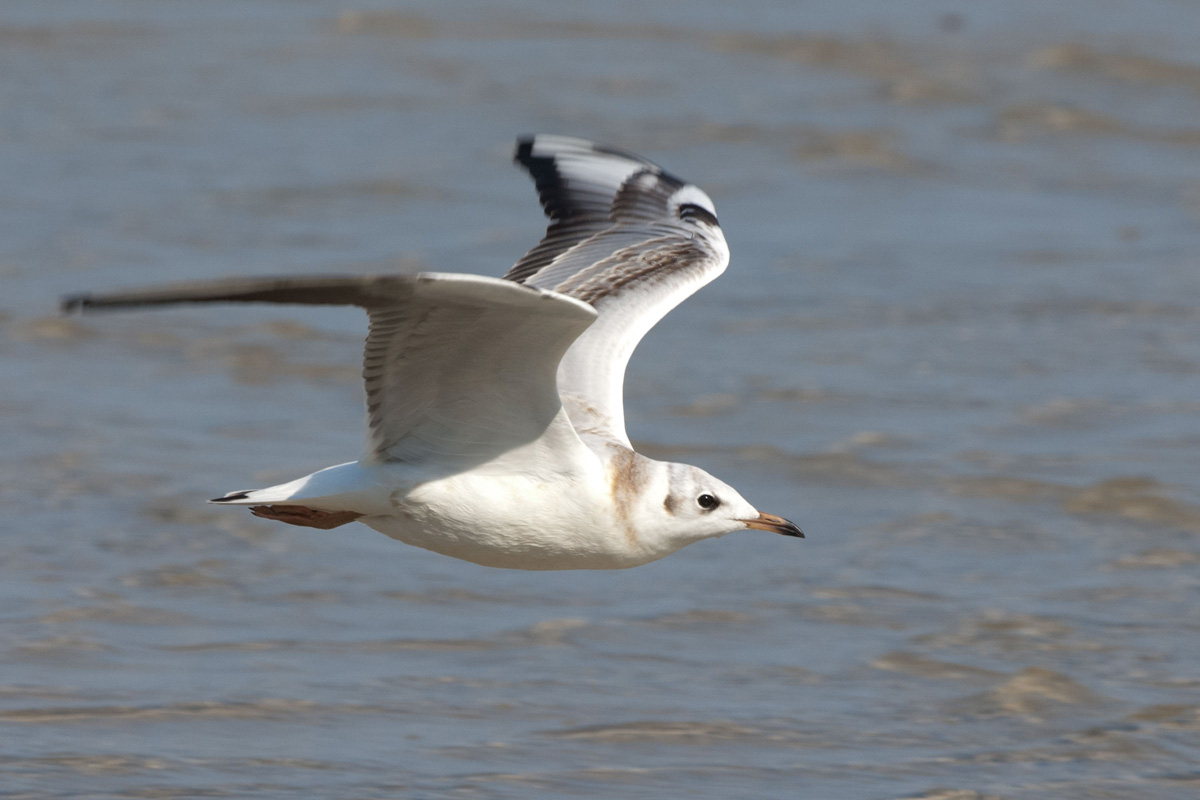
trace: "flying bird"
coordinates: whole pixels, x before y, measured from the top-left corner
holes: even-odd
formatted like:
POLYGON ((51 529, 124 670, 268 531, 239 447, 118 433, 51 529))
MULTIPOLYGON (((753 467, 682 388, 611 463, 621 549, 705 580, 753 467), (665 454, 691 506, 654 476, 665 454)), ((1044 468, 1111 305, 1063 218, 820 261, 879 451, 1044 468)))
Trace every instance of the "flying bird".
POLYGON ((639 341, 666 313, 725 270, 730 254, 709 195, 633 153, 575 138, 541 134, 518 140, 514 161, 531 175, 550 226, 541 240, 500 279, 465 274, 431 273, 345 277, 296 277, 217 280, 65 297, 64 311, 221 302, 359 306, 370 318, 363 359, 368 438, 362 457, 274 487, 229 493, 210 502, 248 507, 258 517, 326 530, 357 521, 399 541, 485 566, 533 570, 629 568, 657 560, 691 543, 749 528, 802 538, 801 529, 782 517, 760 512, 731 487, 695 466, 654 460, 635 452, 626 433, 622 398, 625 367, 639 341))

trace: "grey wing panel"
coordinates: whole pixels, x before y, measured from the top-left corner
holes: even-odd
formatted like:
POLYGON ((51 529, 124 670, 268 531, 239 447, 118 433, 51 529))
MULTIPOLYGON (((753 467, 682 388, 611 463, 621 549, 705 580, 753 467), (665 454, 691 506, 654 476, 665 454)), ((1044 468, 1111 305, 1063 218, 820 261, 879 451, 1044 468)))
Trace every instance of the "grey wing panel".
POLYGON ((510 269, 504 278, 523 282, 575 245, 618 223, 654 221, 668 217, 667 199, 685 184, 656 165, 632 153, 584 140, 544 134, 519 140, 513 159, 533 177, 543 210, 551 222, 543 239, 510 269))
POLYGON ((117 310, 146 306, 163 306, 210 303, 253 303, 367 306, 396 301, 409 295, 416 276, 288 276, 257 278, 237 278, 177 283, 122 291, 70 295, 61 299, 60 307, 64 312, 81 311, 117 310))
POLYGON ((621 394, 627 361, 643 335, 678 303, 725 270, 730 255, 711 200, 704 192, 634 154, 579 139, 541 135, 519 141, 515 160, 533 176, 543 209, 551 221, 544 238, 509 271, 505 278, 574 297, 597 308, 600 319, 573 344, 559 367, 559 390, 575 428, 627 445, 621 394))

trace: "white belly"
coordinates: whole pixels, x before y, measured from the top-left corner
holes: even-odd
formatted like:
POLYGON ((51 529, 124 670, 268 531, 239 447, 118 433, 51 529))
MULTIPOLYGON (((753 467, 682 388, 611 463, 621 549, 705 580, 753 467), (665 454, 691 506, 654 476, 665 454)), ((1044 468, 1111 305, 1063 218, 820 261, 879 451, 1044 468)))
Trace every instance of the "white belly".
POLYGON ((484 477, 462 474, 426 482, 393 499, 394 514, 361 517, 360 521, 395 540, 486 566, 533 570, 586 569, 616 569, 640 565, 667 554, 646 553, 632 530, 615 519, 610 498, 598 491, 604 484, 579 478, 545 482, 521 475, 484 477))

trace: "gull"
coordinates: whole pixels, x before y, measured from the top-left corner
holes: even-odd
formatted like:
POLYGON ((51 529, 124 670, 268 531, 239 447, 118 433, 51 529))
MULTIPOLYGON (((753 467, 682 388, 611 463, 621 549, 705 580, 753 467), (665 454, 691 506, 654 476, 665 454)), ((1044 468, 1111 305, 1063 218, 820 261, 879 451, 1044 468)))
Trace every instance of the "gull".
POLYGON ((622 399, 625 367, 640 339, 670 310, 726 269, 730 253, 709 195, 635 154, 581 139, 545 134, 518 139, 514 160, 531 175, 549 223, 546 235, 501 278, 447 273, 396 275, 228 279, 65 297, 63 311, 220 302, 359 306, 370 321, 363 359, 367 420, 367 442, 362 457, 274 487, 230 493, 209 502, 248 507, 258 517, 327 530, 356 521, 402 542, 484 566, 532 570, 629 568, 655 561, 692 543, 749 528, 803 538, 800 528, 782 517, 758 511, 733 488, 693 465, 656 461, 634 451, 626 432, 622 399))

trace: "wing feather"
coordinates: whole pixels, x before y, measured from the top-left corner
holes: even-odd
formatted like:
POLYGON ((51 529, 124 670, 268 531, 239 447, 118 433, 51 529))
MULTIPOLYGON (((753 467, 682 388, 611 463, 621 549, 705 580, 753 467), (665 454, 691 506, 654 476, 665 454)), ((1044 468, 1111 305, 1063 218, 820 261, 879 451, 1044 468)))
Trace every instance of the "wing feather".
POLYGON ((560 293, 587 302, 599 312, 598 321, 575 341, 558 367, 558 387, 572 422, 579 431, 628 446, 623 413, 623 384, 626 365, 641 338, 670 310, 726 269, 730 255, 711 200, 704 192, 634 154, 570 137, 540 135, 519 140, 514 160, 530 173, 550 223, 544 238, 509 270, 506 279, 560 293))
POLYGON ((329 277, 221 280, 65 298, 64 310, 88 310, 215 302, 248 302, 360 306, 368 311, 369 331, 364 348, 363 374, 366 391, 369 458, 406 461, 475 462, 490 460, 540 438, 559 418, 562 408, 555 377, 561 356, 580 333, 596 318, 596 311, 580 301, 498 279, 467 275, 427 273, 413 276, 329 277))

